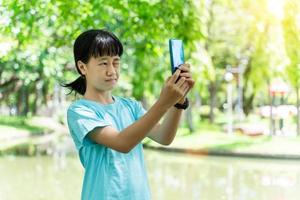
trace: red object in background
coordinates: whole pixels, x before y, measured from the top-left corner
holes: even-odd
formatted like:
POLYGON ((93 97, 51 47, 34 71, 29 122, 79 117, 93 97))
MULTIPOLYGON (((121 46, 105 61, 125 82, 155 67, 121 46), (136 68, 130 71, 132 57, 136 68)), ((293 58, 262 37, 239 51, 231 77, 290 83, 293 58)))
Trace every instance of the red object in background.
POLYGON ((269 88, 269 91, 273 97, 274 96, 277 94, 282 95, 286 94, 289 90, 290 89, 288 85, 284 82, 280 81, 276 81, 272 82, 269 88))

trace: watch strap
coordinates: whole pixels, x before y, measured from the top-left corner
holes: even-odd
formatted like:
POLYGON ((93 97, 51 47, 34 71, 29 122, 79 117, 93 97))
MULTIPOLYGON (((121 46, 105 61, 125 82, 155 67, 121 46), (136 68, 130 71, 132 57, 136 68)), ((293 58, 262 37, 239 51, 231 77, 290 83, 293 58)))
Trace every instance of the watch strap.
POLYGON ((189 102, 188 98, 185 98, 185 100, 183 104, 177 103, 173 106, 176 107, 178 109, 184 109, 184 110, 188 108, 189 104, 189 102))

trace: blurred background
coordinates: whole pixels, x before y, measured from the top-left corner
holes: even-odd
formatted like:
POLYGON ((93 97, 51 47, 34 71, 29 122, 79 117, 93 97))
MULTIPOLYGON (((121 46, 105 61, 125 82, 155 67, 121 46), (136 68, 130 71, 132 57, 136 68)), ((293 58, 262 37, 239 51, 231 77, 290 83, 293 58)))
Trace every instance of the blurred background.
POLYGON ((85 30, 93 28, 105 28, 115 33, 121 40, 124 46, 124 53, 121 64, 121 75, 118 88, 113 91, 115 95, 133 97, 142 102, 145 108, 149 108, 158 98, 164 81, 171 73, 168 43, 169 38, 183 39, 186 61, 192 65, 191 71, 196 82, 193 90, 189 94, 191 105, 185 112, 176 138, 170 146, 161 146, 147 139, 143 141, 145 148, 145 156, 153 199, 224 199, 228 200, 273 199, 298 199, 300 183, 300 116, 299 112, 300 58, 300 1, 296 0, 99 0, 86 1, 82 0, 67 1, 58 0, 0 0, 0 200, 26 199, 31 200, 80 199, 83 171, 66 123, 66 111, 71 102, 79 98, 60 85, 75 80, 78 76, 74 63, 72 49, 75 38, 85 30))

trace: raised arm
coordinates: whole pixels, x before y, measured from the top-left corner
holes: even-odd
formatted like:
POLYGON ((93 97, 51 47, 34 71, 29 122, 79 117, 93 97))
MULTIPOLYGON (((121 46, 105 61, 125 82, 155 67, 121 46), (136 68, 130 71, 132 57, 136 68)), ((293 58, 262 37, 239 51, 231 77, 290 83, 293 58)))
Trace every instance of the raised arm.
POLYGON ((97 128, 87 135, 98 144, 101 144, 118 151, 125 153, 129 152, 133 148, 146 137, 149 132, 159 121, 162 117, 168 110, 171 107, 182 98, 187 93, 188 87, 185 83, 186 78, 182 77, 176 82, 181 70, 177 70, 172 76, 168 78, 162 90, 159 98, 155 104, 151 107, 145 115, 135 122, 120 132, 118 132, 114 127, 108 126, 101 128, 97 128))
MULTIPOLYGON (((153 129, 149 132, 148 137, 153 140, 163 145, 167 145, 171 144, 175 137, 177 130, 181 117, 183 111, 184 110, 173 107, 167 111, 167 113, 164 118, 162 124, 158 123, 157 123, 153 129)), ((190 71, 190 66, 189 64, 185 64, 180 66, 181 73, 180 76, 186 78, 186 83, 184 84, 188 84, 189 88, 186 94, 184 95, 186 96, 189 91, 193 88, 195 82, 192 78, 190 71)), ((178 103, 183 104, 185 100, 184 96, 178 103)))

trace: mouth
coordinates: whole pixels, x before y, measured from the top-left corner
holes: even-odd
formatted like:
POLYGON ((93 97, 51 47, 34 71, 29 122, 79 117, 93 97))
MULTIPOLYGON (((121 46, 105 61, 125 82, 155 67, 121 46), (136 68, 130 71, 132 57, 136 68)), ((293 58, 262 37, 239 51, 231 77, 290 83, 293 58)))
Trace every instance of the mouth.
POLYGON ((109 82, 115 83, 116 81, 117 83, 117 79, 108 79, 104 81, 109 82))

